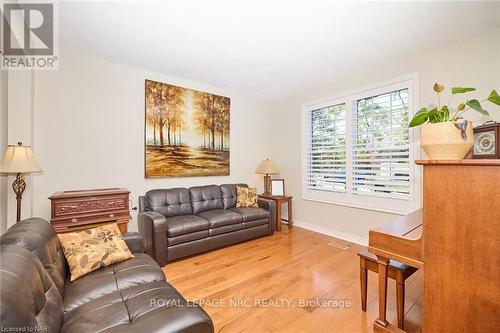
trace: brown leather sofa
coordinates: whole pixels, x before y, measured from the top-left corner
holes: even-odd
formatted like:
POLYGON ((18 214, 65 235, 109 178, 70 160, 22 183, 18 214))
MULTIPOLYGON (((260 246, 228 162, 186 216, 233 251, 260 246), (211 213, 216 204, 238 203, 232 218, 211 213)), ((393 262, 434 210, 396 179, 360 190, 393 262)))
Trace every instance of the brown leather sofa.
POLYGON ((148 191, 145 195, 139 198, 139 231, 144 239, 146 253, 150 255, 162 266, 173 260, 266 235, 273 235, 275 228, 275 204, 272 200, 258 199, 258 208, 249 207, 241 208, 236 207, 236 186, 248 187, 246 184, 225 184, 219 186, 215 185, 197 186, 189 188, 156 189, 148 191))
POLYGON ((151 257, 145 254, 140 237, 137 233, 126 235, 125 240, 135 257, 88 274, 70 283, 67 265, 62 249, 56 234, 48 222, 39 218, 32 218, 20 222, 11 227, 0 239, 0 331, 5 332, 68 332, 72 333, 87 332, 183 332, 197 333, 213 332, 213 323, 203 309, 186 301, 170 284, 166 283, 163 271, 151 257))

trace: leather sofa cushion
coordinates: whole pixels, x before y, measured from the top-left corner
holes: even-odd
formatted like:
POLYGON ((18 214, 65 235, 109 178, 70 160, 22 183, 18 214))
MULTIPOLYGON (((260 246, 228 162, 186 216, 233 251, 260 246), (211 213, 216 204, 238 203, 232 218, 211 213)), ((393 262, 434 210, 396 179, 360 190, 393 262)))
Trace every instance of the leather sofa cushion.
POLYGON ((62 247, 56 234, 49 222, 40 218, 29 218, 17 223, 11 227, 1 236, 0 241, 1 245, 17 245, 25 248, 32 252, 39 260, 55 284, 62 297, 66 275, 66 261, 62 247))
POLYGON ((182 215, 180 216, 171 217, 166 219, 166 223, 167 233, 168 237, 175 237, 186 234, 192 233, 198 231, 209 230, 209 222, 205 219, 201 217, 193 215, 182 215))
POLYGON ((167 217, 182 215, 189 215, 193 214, 190 193, 188 189, 184 188, 174 188, 170 189, 157 189, 148 191, 145 195, 145 209, 151 211, 156 211, 167 217))
POLYGON ((146 254, 136 253, 134 258, 112 265, 90 273, 72 282, 66 281, 64 293, 64 302, 65 312, 70 312, 82 305, 104 296, 111 294, 117 291, 137 285, 155 281, 165 281, 165 276, 162 270, 154 260, 146 254))
POLYGON ((0 322, 1 332, 10 328, 23 328, 46 327, 48 332, 59 332, 63 316, 63 305, 61 296, 56 286, 36 256, 30 251, 24 247, 12 245, 2 245, 0 256, 0 285, 1 289, 0 322))
POLYGON ((211 230, 213 228, 240 223, 243 221, 242 216, 234 212, 229 211, 227 210, 218 209, 206 211, 199 213, 199 216, 209 221, 211 230))
POLYGON ((158 281, 141 284, 109 294, 89 302, 64 315, 64 319, 61 331, 74 333, 93 332, 206 332, 213 332, 213 326, 209 317, 200 307, 191 305, 168 283, 158 281))
POLYGON ((168 239, 168 243, 169 247, 175 245, 181 244, 187 242, 205 238, 209 236, 209 231, 207 230, 202 230, 204 231, 199 231, 181 235, 179 236, 173 237, 169 237, 168 239))
POLYGON ((229 211, 237 213, 242 216, 243 221, 249 221, 263 219, 269 219, 270 215, 269 211, 266 210, 261 208, 255 207, 237 207, 229 209, 229 211))
POLYGON ((241 223, 235 223, 237 224, 225 225, 227 226, 222 226, 215 228, 211 228, 209 231, 210 236, 213 236, 222 234, 238 230, 243 229, 243 224, 241 223))
POLYGON ((193 214, 197 215, 202 212, 217 209, 222 209, 223 207, 222 195, 220 187, 216 185, 208 185, 206 186, 196 186, 189 189, 191 196, 192 206, 193 210, 193 214))
POLYGON ((223 200, 223 207, 224 209, 228 209, 232 208, 236 206, 237 198, 236 186, 237 187, 248 187, 248 185, 246 184, 241 183, 239 184, 224 184, 220 186, 221 191, 223 200))

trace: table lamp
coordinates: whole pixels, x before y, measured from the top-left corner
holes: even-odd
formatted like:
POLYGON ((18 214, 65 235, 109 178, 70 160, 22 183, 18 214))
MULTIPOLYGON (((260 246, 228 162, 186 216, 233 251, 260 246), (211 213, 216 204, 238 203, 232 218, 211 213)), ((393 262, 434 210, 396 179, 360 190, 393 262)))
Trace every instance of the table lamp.
POLYGON ((279 172, 278 168, 274 165, 272 161, 268 159, 265 159, 260 165, 255 172, 259 174, 264 174, 264 191, 263 195, 270 195, 270 189, 271 179, 269 175, 270 174, 278 174, 279 172))
POLYGON ((24 174, 36 172, 41 172, 42 170, 34 158, 31 146, 23 146, 21 142, 16 145, 8 145, 4 155, 0 163, 0 173, 16 174, 16 178, 12 185, 12 187, 16 195, 17 209, 16 222, 20 222, 21 210, 21 203, 22 195, 26 187, 23 175, 24 174))

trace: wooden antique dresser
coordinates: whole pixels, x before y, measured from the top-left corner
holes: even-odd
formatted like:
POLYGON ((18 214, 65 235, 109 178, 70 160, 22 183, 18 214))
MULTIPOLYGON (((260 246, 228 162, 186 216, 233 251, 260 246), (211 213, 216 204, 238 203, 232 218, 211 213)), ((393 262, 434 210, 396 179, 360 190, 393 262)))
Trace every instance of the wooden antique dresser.
POLYGON ((57 192, 50 196, 51 204, 51 223, 56 232, 60 233, 83 230, 101 225, 107 223, 117 223, 121 232, 124 233, 127 231, 127 225, 131 218, 129 208, 129 195, 130 191, 122 188, 108 188, 106 189, 81 190, 57 192))

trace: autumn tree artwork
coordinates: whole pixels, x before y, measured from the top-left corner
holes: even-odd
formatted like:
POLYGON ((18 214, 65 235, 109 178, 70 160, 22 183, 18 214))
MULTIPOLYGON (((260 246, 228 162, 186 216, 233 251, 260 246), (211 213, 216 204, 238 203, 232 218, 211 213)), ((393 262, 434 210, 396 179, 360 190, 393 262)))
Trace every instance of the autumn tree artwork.
POLYGON ((211 176, 229 175, 230 141, 230 99, 225 97, 154 81, 146 80, 145 85, 145 178, 172 177, 211 176))

